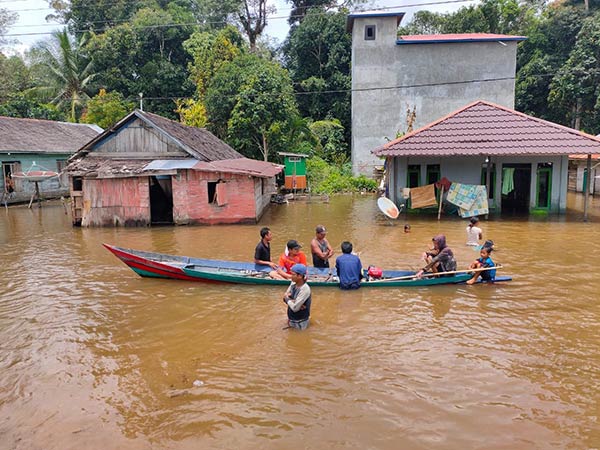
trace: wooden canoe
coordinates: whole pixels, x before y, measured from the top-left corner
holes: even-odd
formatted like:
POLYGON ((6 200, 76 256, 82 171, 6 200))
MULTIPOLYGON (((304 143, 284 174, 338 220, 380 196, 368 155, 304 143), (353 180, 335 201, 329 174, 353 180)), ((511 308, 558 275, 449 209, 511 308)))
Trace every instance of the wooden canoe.
MULTIPOLYGON (((203 282, 255 285, 289 285, 290 280, 278 280, 270 278, 268 274, 272 269, 268 266, 245 262, 205 259, 128 249, 107 244, 102 245, 140 276, 203 282)), ((454 284, 466 282, 473 275, 465 273, 460 273, 444 277, 425 277, 420 279, 412 278, 414 271, 392 270, 384 270, 382 279, 362 282, 361 287, 388 287, 429 286, 447 284, 454 284)), ((308 281, 311 286, 340 287, 334 270, 308 267, 308 281)), ((511 277, 503 276, 497 276, 495 282, 511 281, 511 277)))

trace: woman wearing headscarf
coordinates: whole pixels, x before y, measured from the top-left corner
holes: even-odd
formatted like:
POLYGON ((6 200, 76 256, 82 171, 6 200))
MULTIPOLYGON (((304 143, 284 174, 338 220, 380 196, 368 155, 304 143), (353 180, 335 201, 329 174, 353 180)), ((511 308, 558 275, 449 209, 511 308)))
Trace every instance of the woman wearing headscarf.
POLYGON ((423 258, 427 264, 415 275, 418 277, 422 276, 424 272, 429 271, 436 273, 455 271, 457 267, 457 264, 452 251, 447 245, 445 235, 436 235, 432 240, 434 248, 431 250, 423 254, 423 258))

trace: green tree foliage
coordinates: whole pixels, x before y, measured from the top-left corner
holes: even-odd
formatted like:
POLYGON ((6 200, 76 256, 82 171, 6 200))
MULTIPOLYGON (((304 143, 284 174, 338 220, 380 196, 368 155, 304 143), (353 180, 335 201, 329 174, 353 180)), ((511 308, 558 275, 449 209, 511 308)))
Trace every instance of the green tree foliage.
POLYGON ((567 61, 572 50, 576 45, 578 35, 584 21, 585 14, 583 10, 571 7, 554 6, 545 10, 540 19, 529 31, 527 40, 520 44, 517 56, 516 105, 519 111, 562 124, 571 125, 567 116, 570 112, 568 106, 555 101, 551 106, 548 101, 553 78, 567 61))
POLYGON ((32 78, 28 67, 20 56, 16 56, 7 57, 0 53, 0 80, 3 80, 0 84, 0 102, 6 101, 10 95, 15 93, 20 92, 32 87, 32 78))
POLYGON ((92 71, 92 64, 84 51, 85 37, 75 41, 66 30, 53 32, 51 40, 42 43, 36 52, 34 52, 38 73, 43 74, 38 85, 30 90, 42 98, 50 98, 52 103, 57 105, 61 109, 67 111, 68 120, 76 122, 89 97, 87 92, 91 81, 95 74, 92 71))
POLYGON ((104 129, 108 129, 117 122, 124 117, 135 108, 135 103, 125 101, 120 93, 114 92, 107 93, 103 88, 99 93, 88 101, 86 110, 81 119, 83 123, 95 124, 104 129))
POLYGON ((351 55, 351 35, 345 30, 347 11, 328 12, 312 7, 298 26, 292 29, 283 49, 285 65, 289 70, 298 92, 298 102, 301 115, 317 120, 338 118, 346 130, 350 130, 351 97, 350 93, 351 83, 350 67, 351 55))
POLYGON ((582 128, 594 134, 600 132, 600 125, 597 120, 600 114, 600 11, 584 20, 575 45, 568 59, 558 72, 552 81, 548 98, 550 105, 558 109, 565 111, 565 115, 571 126, 575 126, 577 116, 580 117, 582 128))
POLYGON ((0 116, 4 116, 22 118, 30 118, 52 120, 65 120, 65 115, 52 104, 44 103, 34 99, 28 98, 24 93, 12 93, 0 103, 0 116))
POLYGON ((319 145, 315 147, 314 155, 332 164, 341 166, 349 161, 348 147, 344 139, 344 128, 337 118, 332 120, 327 120, 317 121, 311 124, 310 128, 313 133, 319 140, 319 145))
POLYGON ((190 77, 196 86, 196 94, 199 99, 203 99, 207 88, 213 76, 223 65, 241 55, 244 51, 244 43, 241 35, 233 26, 229 26, 216 33, 212 32, 195 32, 183 44, 184 48, 193 59, 189 65, 190 77))
POLYGON ((248 39, 251 53, 257 51, 257 41, 262 34, 267 24, 267 16, 275 11, 274 6, 267 6, 268 0, 241 0, 241 2, 237 15, 238 20, 248 39))
POLYGON ((291 10, 288 22, 291 26, 295 26, 302 22, 304 18, 308 12, 311 8, 315 8, 322 11, 333 6, 337 4, 336 0, 288 0, 291 5, 291 10))
POLYGON ((237 150, 249 157, 268 160, 272 144, 277 147, 276 143, 271 143, 271 137, 276 134, 277 123, 286 121, 290 117, 298 114, 289 74, 275 62, 266 60, 255 55, 250 54, 241 56, 226 64, 214 75, 206 94, 206 105, 210 123, 209 128, 218 136, 225 139, 237 150))
POLYGON ((16 13, 10 11, 4 8, 0 8, 0 44, 4 44, 6 41, 4 37, 9 26, 15 23, 18 17, 16 13))
POLYGON ((175 4, 169 4, 166 9, 156 8, 143 8, 138 10, 129 23, 116 26, 101 34, 93 35, 89 48, 98 75, 95 89, 104 88, 108 91, 120 92, 127 99, 132 100, 137 99, 139 93, 143 93, 145 109, 174 119, 174 98, 187 97, 193 92, 193 86, 188 80, 187 66, 191 58, 182 46, 192 33, 193 27, 187 25, 192 19, 189 11, 175 4), (170 26, 178 23, 182 26, 170 26))

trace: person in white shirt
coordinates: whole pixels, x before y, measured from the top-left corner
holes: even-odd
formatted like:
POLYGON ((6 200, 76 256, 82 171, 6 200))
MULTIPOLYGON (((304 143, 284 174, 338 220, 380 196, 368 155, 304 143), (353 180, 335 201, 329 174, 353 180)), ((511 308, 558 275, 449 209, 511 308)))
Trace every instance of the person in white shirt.
POLYGON ((470 219, 470 222, 466 229, 467 235, 467 240, 466 244, 472 246, 479 246, 479 242, 483 237, 482 230, 477 225, 479 222, 479 218, 475 216, 470 219))

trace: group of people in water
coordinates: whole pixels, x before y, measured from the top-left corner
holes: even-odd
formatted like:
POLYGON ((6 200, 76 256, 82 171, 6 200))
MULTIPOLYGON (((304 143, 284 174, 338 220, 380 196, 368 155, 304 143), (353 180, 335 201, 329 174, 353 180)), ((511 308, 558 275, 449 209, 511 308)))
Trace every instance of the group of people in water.
MULTIPOLYGON (((271 278, 290 280, 290 285, 284 294, 283 301, 287 306, 288 326, 292 328, 303 329, 307 328, 309 323, 311 302, 311 290, 307 282, 307 258, 305 253, 301 250, 302 246, 295 240, 289 240, 277 264, 272 261, 270 243, 273 237, 271 230, 264 226, 260 231, 261 240, 255 248, 254 263, 261 265, 268 265, 272 270, 268 273, 271 278)), ((437 235, 432 240, 433 248, 423 253, 424 267, 415 274, 415 278, 421 278, 427 273, 432 273, 438 276, 450 276, 456 273, 457 265, 453 251, 447 246, 445 235, 437 235)), ((359 256, 353 253, 353 244, 345 240, 341 245, 342 254, 335 259, 335 266, 340 288, 345 290, 358 289, 365 275, 359 256)), ((474 284, 480 276, 484 281, 494 281, 496 270, 489 268, 496 267, 491 257, 494 246, 493 241, 488 240, 480 247, 480 256, 468 268, 474 272, 472 278, 466 284, 474 284)), ((313 266, 317 268, 330 268, 330 260, 334 254, 334 250, 326 238, 327 231, 323 225, 318 225, 315 230, 315 236, 311 242, 311 251, 313 266)), ((472 217, 467 228, 467 245, 478 246, 483 237, 482 229, 477 226, 479 221, 477 217, 472 217)), ((405 226, 404 231, 410 233, 410 226, 405 226)))

